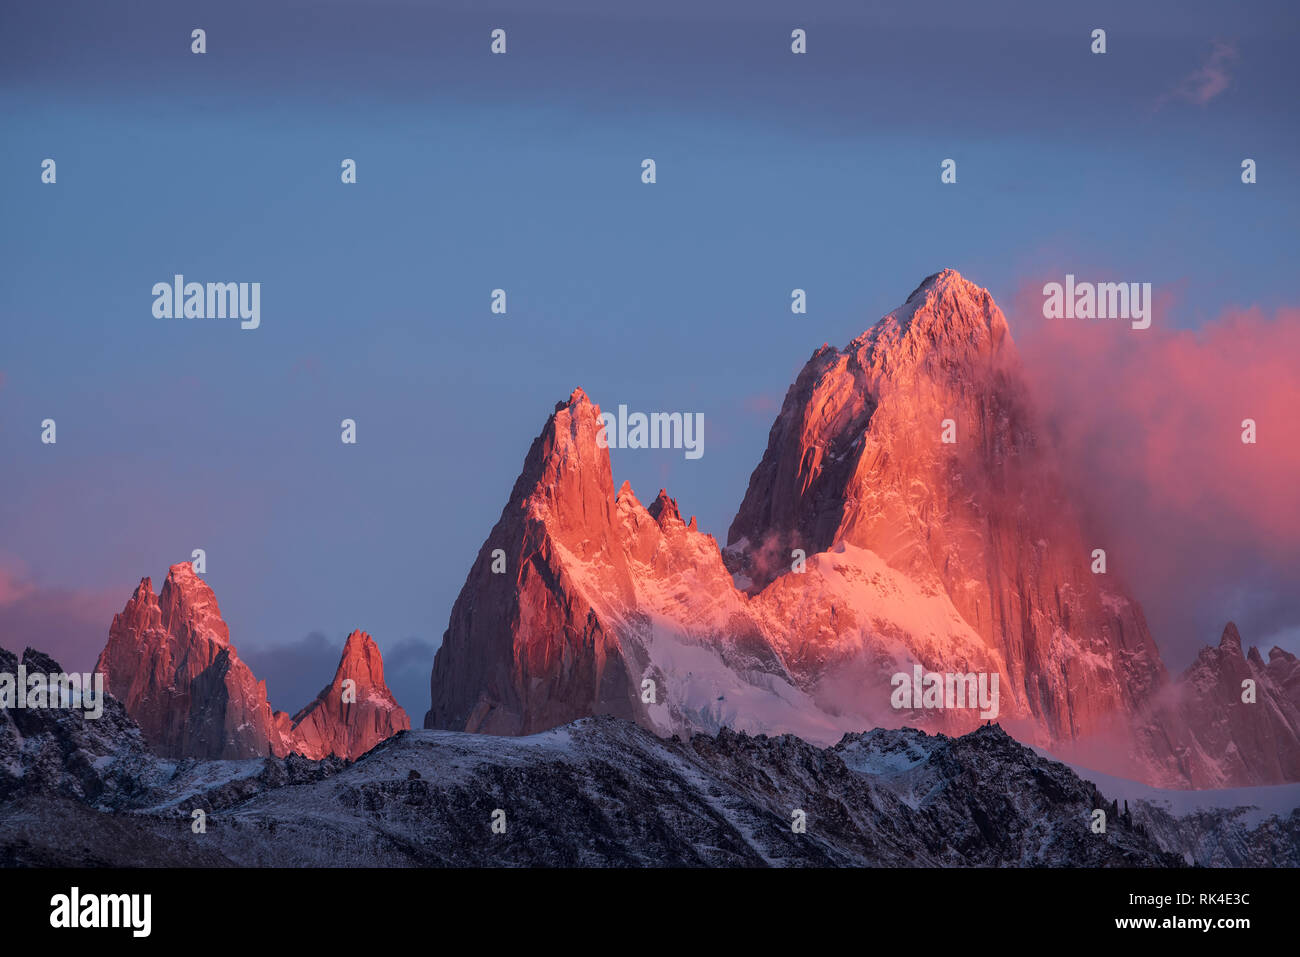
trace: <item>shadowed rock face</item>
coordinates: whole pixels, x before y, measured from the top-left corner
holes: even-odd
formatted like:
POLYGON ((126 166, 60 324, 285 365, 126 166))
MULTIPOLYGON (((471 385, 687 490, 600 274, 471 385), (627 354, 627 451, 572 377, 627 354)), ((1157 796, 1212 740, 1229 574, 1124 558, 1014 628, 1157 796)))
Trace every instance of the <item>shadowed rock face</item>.
MULTIPOLYGON (((998 675, 1001 719, 1014 735, 1107 771, 1171 787, 1294 781, 1300 740, 1288 723, 1268 719, 1286 759, 1255 759, 1268 734, 1240 721, 1242 760, 1221 768, 1214 757, 1202 704, 1190 698, 1183 714, 1168 703, 1177 698, 1139 607, 1113 573, 1094 573, 1094 542, 1066 497, 1054 454, 1041 437, 1006 321, 988 293, 947 269, 925 280, 906 302, 842 350, 825 346, 815 352, 789 391, 721 553, 663 490, 647 510, 626 484, 615 494, 608 453, 598 441, 601 412, 580 389, 558 405, 529 452, 509 502, 470 571, 435 659, 426 727, 521 735, 595 713, 631 718, 662 734, 732 727, 829 743, 845 731, 903 725, 960 734, 981 724, 975 710, 893 709, 890 677, 918 665, 930 672, 998 675)), ((1289 683, 1292 702, 1300 676, 1282 659, 1268 680, 1289 683)))
POLYGON ((560 403, 531 447, 503 514, 479 554, 452 611, 451 622, 435 659, 431 682, 434 692, 425 725, 502 734, 525 734, 586 715, 607 713, 630 718, 636 713, 634 687, 621 656, 619 642, 587 597, 588 590, 598 591, 604 603, 625 608, 633 601, 633 583, 615 531, 615 498, 607 450, 598 448, 599 410, 577 389, 567 403, 560 403), (573 579, 580 565, 588 579, 584 588, 573 579))
MULTIPOLYGON (((1182 816, 1138 799, 1131 815, 1071 770, 1016 743, 995 724, 955 739, 902 728, 846 735, 833 747, 819 748, 793 736, 757 737, 731 731, 665 740, 632 723, 608 717, 583 719, 535 736, 511 737, 428 731, 398 733, 353 761, 290 756, 218 762, 162 759, 151 753, 122 705, 109 694, 100 719, 87 719, 77 710, 0 709, 0 862, 7 866, 779 866, 1136 866, 1218 865, 1293 866, 1300 862, 1300 811, 1251 816, 1247 809, 1213 806, 1182 816), (507 807, 508 830, 484 840, 491 813, 507 807), (193 807, 206 809, 206 833, 196 838, 189 826, 193 807), (1094 808, 1108 809, 1106 832, 1094 834, 1090 824, 1094 808), (796 809, 806 816, 803 834, 791 828, 796 809)), ((28 669, 57 673, 58 664, 29 648, 21 659, 28 669)), ((0 671, 14 672, 19 659, 0 648, 0 671)))
POLYGON ((1234 622, 1227 623, 1218 648, 1205 647, 1178 680, 1171 703, 1165 705, 1160 725, 1184 730, 1176 758, 1188 777, 1204 782, 1204 786, 1228 787, 1248 780, 1269 783, 1300 780, 1300 689, 1296 680, 1299 668, 1296 657, 1280 648, 1272 648, 1267 665, 1255 647, 1244 656, 1241 637, 1234 622), (1245 701, 1248 681, 1253 688, 1253 702, 1245 701))
MULTIPOLYGON (((131 719, 120 701, 106 693, 99 718, 89 719, 78 708, 0 708, 0 802, 22 795, 59 795, 76 801, 120 807, 143 796, 141 781, 156 764, 136 723, 131 719)), ((64 670, 57 662, 30 647, 20 657, 0 647, 0 673, 17 675, 20 663, 28 673, 59 674, 64 670)))
POLYGON ((212 591, 187 562, 172 566, 160 594, 154 595, 149 578, 143 579, 121 614, 114 616, 107 643, 96 664, 110 693, 121 701, 156 754, 177 758, 236 759, 301 752, 318 759, 332 753, 342 757, 356 757, 392 733, 409 727, 409 720, 385 686, 379 651, 367 634, 355 632, 349 639, 333 683, 294 718, 270 707, 265 687, 238 656, 212 591), (342 682, 349 677, 356 682, 356 704, 342 703, 342 682))
POLYGON ((609 717, 583 720, 543 734, 514 738, 441 732, 404 733, 391 738, 353 763, 299 758, 171 764, 150 755, 115 700, 106 712, 120 720, 94 734, 79 717, 29 728, 22 748, 5 711, 0 716, 0 862, 35 865, 79 863, 67 837, 90 835, 97 863, 292 866, 643 866, 976 865, 1037 864, 1170 866, 1180 861, 1121 820, 1100 837, 1088 831, 1088 810, 1099 802, 1093 788, 1061 765, 1043 760, 992 727, 955 741, 906 731, 849 736, 835 748, 819 749, 795 737, 757 738, 726 731, 685 741, 661 739, 636 725, 609 717), (483 840, 493 808, 507 807, 507 833, 483 840), (187 826, 191 806, 207 808, 205 835, 196 840, 187 826), (806 833, 790 828, 795 807, 806 815, 806 833), (130 792, 110 785, 125 776, 135 783, 130 792), (929 796, 919 808, 909 795, 922 789, 929 796), (900 775, 899 750, 911 755, 900 775))
POLYGON ((142 580, 123 612, 114 617, 107 643, 95 667, 105 675, 106 688, 123 703, 156 753, 172 757, 242 758, 285 753, 284 735, 289 726, 288 716, 270 709, 265 687, 236 655, 213 593, 188 562, 172 566, 159 596, 154 594, 149 577, 142 580))

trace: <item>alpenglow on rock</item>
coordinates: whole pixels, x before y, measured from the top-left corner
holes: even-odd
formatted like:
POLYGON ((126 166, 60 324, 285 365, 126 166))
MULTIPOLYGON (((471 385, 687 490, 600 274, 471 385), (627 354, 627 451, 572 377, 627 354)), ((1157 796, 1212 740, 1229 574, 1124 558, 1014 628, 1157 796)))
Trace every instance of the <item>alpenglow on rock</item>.
MULTIPOLYGON (((1176 788, 1294 781, 1300 737, 1285 721, 1272 722, 1284 761, 1248 752, 1225 764, 1198 741, 1207 726, 1167 706, 1173 689, 1139 605, 1115 575, 1091 572, 1093 543, 1066 492, 1055 456, 1038 424, 1007 322, 987 291, 946 269, 926 279, 902 304, 842 350, 825 346, 815 351, 788 392, 723 549, 682 515, 664 490, 647 510, 626 483, 615 493, 608 452, 598 441, 600 410, 580 388, 557 406, 529 451, 508 502, 470 571, 435 659, 426 727, 516 735, 532 733, 590 714, 629 717, 661 734, 734 728, 756 733, 793 733, 815 743, 833 743, 843 733, 904 725, 956 735, 984 723, 975 708, 894 707, 892 676, 925 673, 998 676, 998 722, 1017 738, 1104 771, 1176 788), (506 574, 491 570, 497 548, 506 555, 506 574)), ((1235 745, 1253 753, 1266 738, 1253 733, 1235 745)), ((1186 702, 1197 713, 1228 705, 1216 700, 1186 702)))
POLYGON ((150 578, 143 578, 121 614, 116 615, 95 669, 105 675, 105 688, 121 702, 153 751, 161 756, 232 759, 301 753, 316 759, 331 754, 353 759, 396 731, 409 728, 409 719, 385 687, 379 651, 367 634, 356 632, 350 637, 333 683, 295 717, 269 707, 265 682, 257 680, 237 654, 211 589, 186 562, 171 566, 161 592, 155 596, 150 578), (356 680, 356 705, 342 705, 341 683, 346 677, 356 680))
POLYGON ((398 732, 410 728, 409 719, 385 684, 382 657, 377 646, 369 634, 358 630, 348 636, 334 680, 323 689, 313 701, 293 717, 291 750, 313 759, 321 759, 331 754, 349 758, 359 756, 398 732))

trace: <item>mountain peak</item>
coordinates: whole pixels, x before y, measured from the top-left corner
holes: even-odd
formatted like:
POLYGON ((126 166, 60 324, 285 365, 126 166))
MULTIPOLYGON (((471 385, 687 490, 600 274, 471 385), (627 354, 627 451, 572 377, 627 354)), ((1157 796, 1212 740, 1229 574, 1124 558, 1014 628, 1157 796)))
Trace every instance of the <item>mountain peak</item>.
POLYGON ((1226 625, 1221 638, 1219 648, 1240 657, 1242 654, 1242 644, 1240 635, 1237 627, 1234 622, 1229 621, 1226 625))
POLYGON ((238 657, 211 589, 186 562, 172 565, 159 595, 153 596, 150 578, 143 578, 122 612, 114 617, 107 642, 97 661, 96 670, 104 674, 107 690, 121 702, 155 751, 169 757, 239 758, 261 757, 276 749, 279 741, 275 718, 266 699, 265 688, 238 657))
POLYGON ((668 496, 666 490, 661 488, 656 499, 647 509, 652 518, 662 527, 668 522, 673 521, 684 524, 679 508, 675 500, 668 496))
MULTIPOLYGON (((625 482, 615 491, 598 410, 579 389, 550 416, 529 452, 509 503, 479 551, 454 605, 430 678, 431 705, 424 726, 496 734, 526 734, 594 713, 630 718, 662 733, 734 727, 817 737, 900 720, 955 734, 979 723, 978 710, 902 714, 891 698, 895 670, 998 676, 1002 727, 980 731, 977 741, 1004 740, 1004 729, 1027 741, 1083 755, 1129 724, 1137 730, 1132 752, 1103 755, 1108 773, 1136 773, 1162 785, 1294 780, 1295 720, 1264 716, 1230 743, 1218 730, 1253 719, 1236 709, 1196 720, 1157 707, 1169 679, 1139 606, 1114 579, 1103 587, 1088 565, 1092 539, 1072 503, 1051 443, 1041 441, 1030 393, 1004 318, 989 292, 948 268, 928 276, 900 305, 842 351, 825 346, 813 353, 787 392, 721 552, 712 537, 697 533, 664 489, 643 509, 625 482), (1217 766, 1229 743, 1240 744, 1236 764, 1217 766), (648 677, 662 697, 646 703, 639 690, 648 677), (505 551, 507 575, 493 568, 495 550, 505 551), (1280 739, 1285 759, 1267 757, 1280 739)), ((1300 688, 1300 665, 1279 655, 1269 666, 1273 685, 1300 688)), ((1209 650, 1195 676, 1241 671, 1241 658, 1209 650)), ((1223 648, 1239 646, 1234 627, 1223 648)))
POLYGON ((335 680, 336 684, 349 677, 366 679, 368 683, 380 686, 384 685, 383 665, 381 654, 376 643, 368 633, 358 629, 353 631, 347 638, 337 671, 335 680))
POLYGON ((291 730, 291 750, 313 759, 320 759, 330 754, 354 759, 398 732, 410 729, 409 717, 396 701, 384 680, 382 654, 370 634, 358 629, 348 636, 333 681, 321 690, 315 699, 293 716, 291 730), (344 682, 353 681, 352 688, 346 688, 344 682))
POLYGON ((987 358, 1011 343, 1009 328, 1004 316, 987 290, 971 282, 952 269, 945 269, 928 277, 911 293, 903 304, 886 315, 849 345, 845 351, 858 354, 864 365, 885 369, 914 364, 939 351, 947 357, 987 358))
POLYGON ((202 580, 194 570, 192 561, 186 561, 169 566, 167 581, 174 581, 179 584, 185 584, 202 580))
POLYGON ((382 740, 409 727, 409 720, 385 684, 382 658, 378 647, 368 633, 357 629, 348 637, 333 681, 291 721, 289 714, 271 710, 265 686, 238 656, 211 588, 196 574, 190 561, 171 566, 160 596, 153 596, 150 578, 143 578, 123 612, 116 615, 95 669, 104 674, 108 692, 120 701, 153 750, 163 756, 229 759, 282 756, 293 750, 314 759, 333 753, 352 760, 382 740), (345 706, 344 682, 350 678, 355 684, 349 689, 345 706))
POLYGON ((972 296, 988 293, 983 288, 966 279, 957 271, 951 268, 946 268, 928 276, 910 293, 905 302, 910 302, 923 293, 942 295, 946 293, 954 293, 972 296))
POLYGON ((571 410, 584 405, 593 405, 587 393, 580 387, 575 387, 567 400, 563 400, 556 403, 554 411, 558 413, 563 410, 567 409, 571 410))
POLYGON ((204 580, 194 572, 192 563, 187 561, 171 566, 158 598, 162 616, 162 625, 169 630, 182 629, 193 635, 202 635, 227 646, 230 641, 228 628, 222 617, 214 592, 204 580))
POLYGON ((544 520, 562 543, 585 552, 587 540, 598 551, 601 546, 590 533, 592 528, 603 527, 615 502, 609 451, 604 441, 604 428, 599 408, 577 387, 566 402, 559 403, 532 444, 513 490, 508 512, 525 514, 544 520))

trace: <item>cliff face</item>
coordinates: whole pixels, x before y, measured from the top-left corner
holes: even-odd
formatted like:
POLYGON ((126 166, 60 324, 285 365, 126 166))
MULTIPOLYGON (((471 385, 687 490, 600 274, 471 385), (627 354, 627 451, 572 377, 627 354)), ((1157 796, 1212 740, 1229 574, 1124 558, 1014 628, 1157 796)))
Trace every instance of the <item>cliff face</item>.
POLYGON ((505 510, 480 552, 452 612, 450 626, 435 660, 432 681, 436 691, 425 725, 504 734, 523 734, 590 714, 611 714, 631 718, 636 712, 633 683, 621 655, 619 640, 598 610, 629 608, 635 589, 615 529, 616 504, 607 450, 597 448, 598 411, 578 389, 567 403, 560 403, 531 448, 505 510))
POLYGON ((122 702, 155 752, 170 757, 239 758, 286 754, 284 736, 289 726, 288 716, 270 709, 264 682, 259 682, 237 655, 211 589, 186 563, 172 566, 160 594, 154 595, 149 578, 144 578, 122 612, 114 617, 107 643, 95 668, 104 674, 107 690, 122 702))
POLYGON ((1244 654, 1241 636, 1234 622, 1227 623, 1218 647, 1205 647, 1177 681, 1151 722, 1147 733, 1171 738, 1175 770, 1203 787, 1229 787, 1244 783, 1276 783, 1300 780, 1300 683, 1297 679, 1300 668, 1296 656, 1274 646, 1266 664, 1256 647, 1244 654))
POLYGON ((382 663, 373 641, 357 632, 350 638, 333 685, 294 719, 270 707, 265 686, 239 658, 212 591, 187 562, 172 566, 160 593, 155 595, 149 578, 143 579, 121 614, 116 615, 95 669, 105 675, 105 688, 122 703, 152 749, 162 756, 226 759, 284 755, 294 751, 318 758, 330 753, 354 758, 388 735, 409 726, 409 720, 383 684, 382 663), (357 679, 357 706, 344 706, 334 687, 349 677, 357 679))
POLYGON ((354 631, 348 638, 335 676, 313 701, 293 717, 290 750, 313 759, 320 759, 330 755, 353 758, 363 754, 385 739, 410 727, 409 719, 385 684, 382 657, 373 639, 363 631, 354 631))
POLYGON ((840 543, 869 550, 923 589, 942 593, 1005 668, 1001 682, 1027 709, 1044 742, 1074 739, 1111 724, 1115 714, 1134 714, 1166 677, 1140 609, 1111 576, 1091 572, 1093 543, 1084 533, 1065 494, 1051 450, 1041 447, 1019 360, 1004 317, 987 292, 948 270, 928 278, 906 301, 842 351, 825 347, 814 354, 789 392, 729 534, 729 559, 757 590, 788 570, 793 548, 819 554, 840 543))
MULTIPOLYGON (((976 674, 999 681, 996 716, 1012 734, 1104 770, 1172 787, 1296 780, 1300 741, 1285 720, 1271 721, 1284 761, 1253 757, 1268 739, 1238 723, 1227 732, 1247 752, 1237 764, 1212 761, 1216 720, 1170 709, 1176 695, 1137 603, 1097 561, 1096 548, 1067 497, 1053 452, 1043 443, 1006 320, 987 292, 948 269, 926 279, 907 301, 842 350, 825 346, 814 353, 788 392, 722 550, 683 516, 664 490, 647 509, 626 484, 615 492, 598 409, 579 388, 556 409, 531 447, 504 513, 480 551, 455 606, 432 672, 427 727, 522 735, 594 713, 630 717, 663 734, 729 727, 832 743, 844 732, 905 725, 958 734, 982 724, 980 708, 901 705, 891 696, 898 673, 976 674)), ((1296 684, 1295 672, 1282 660, 1270 681, 1296 684)), ((1200 715, 1218 706, 1189 699, 1186 707, 1200 715)))

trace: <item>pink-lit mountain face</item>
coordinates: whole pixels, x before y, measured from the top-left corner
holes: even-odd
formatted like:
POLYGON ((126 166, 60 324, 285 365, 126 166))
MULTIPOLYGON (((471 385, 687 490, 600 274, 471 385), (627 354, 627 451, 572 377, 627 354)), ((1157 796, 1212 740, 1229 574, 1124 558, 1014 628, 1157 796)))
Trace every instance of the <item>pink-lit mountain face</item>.
POLYGON ((313 759, 333 755, 354 759, 397 731, 409 728, 409 719, 385 686, 379 650, 367 634, 355 631, 348 639, 335 679, 313 702, 293 717, 270 708, 265 687, 238 656, 212 591, 187 562, 172 566, 160 593, 155 595, 149 578, 143 579, 121 614, 116 615, 95 669, 105 675, 106 690, 121 701, 155 753, 168 757, 232 759, 299 753, 313 759), (353 681, 344 698, 344 680, 353 681))
POLYGON ((311 703, 294 715, 288 749, 310 758, 319 759, 331 754, 354 759, 400 731, 410 729, 409 719, 386 686, 381 653, 370 635, 359 630, 351 633, 347 640, 334 678, 311 703))
POLYGON ((1269 707, 1242 703, 1232 667, 1205 701, 1169 680, 1139 606, 1113 574, 1094 572, 1094 550, 1107 545, 1089 537, 1064 491, 1055 457, 1041 435, 1005 318, 987 292, 949 269, 929 278, 898 308, 841 351, 825 346, 815 352, 789 391, 722 550, 683 517, 665 491, 646 509, 626 484, 615 493, 607 450, 598 441, 600 411, 580 389, 558 406, 530 450, 509 502, 470 572, 435 660, 426 727, 522 735, 594 713, 630 717, 661 733, 732 728, 832 742, 845 732, 906 725, 959 734, 983 722, 977 708, 928 708, 891 699, 892 675, 923 672, 998 675, 998 720, 1018 737, 1105 770, 1163 785, 1200 787, 1300 779, 1297 682, 1285 662, 1256 676, 1269 707), (1236 745, 1236 757, 1224 758, 1225 739, 1236 745))

